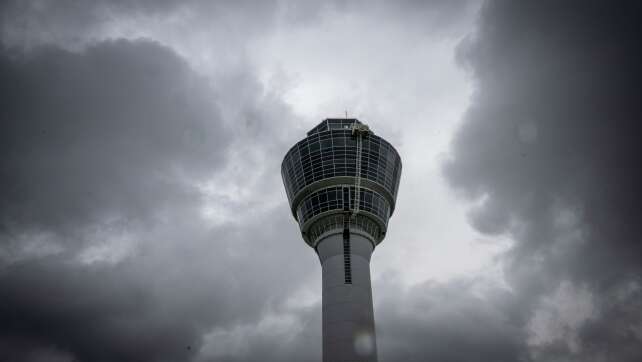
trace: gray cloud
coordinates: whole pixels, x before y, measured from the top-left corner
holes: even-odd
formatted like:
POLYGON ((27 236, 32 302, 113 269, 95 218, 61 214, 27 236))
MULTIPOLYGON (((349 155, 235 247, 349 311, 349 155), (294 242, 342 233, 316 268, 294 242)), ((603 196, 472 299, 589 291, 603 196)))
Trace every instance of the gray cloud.
MULTIPOLYGON (((508 281, 524 299, 524 314, 538 314, 542 296, 552 294, 563 281, 571 281, 576 289, 587 288, 586 298, 595 308, 583 322, 572 326, 570 334, 534 345, 533 355, 536 360, 605 360, 634 361, 641 357, 639 328, 642 324, 638 310, 640 281, 640 240, 637 222, 642 214, 640 192, 642 173, 637 165, 642 151, 638 137, 642 130, 638 121, 642 115, 637 98, 642 82, 639 17, 641 6, 633 1, 616 4, 550 1, 527 3, 492 1, 484 7, 477 34, 461 46, 459 60, 472 71, 476 81, 476 93, 463 125, 454 139, 452 158, 445 166, 445 172, 452 185, 479 204, 470 214, 471 221, 482 233, 510 235, 516 242, 506 260, 508 281)), ((562 302, 571 310, 582 301, 571 298, 562 302)), ((554 335, 553 326, 549 325, 543 333, 554 335)))
POLYGON ((378 0, 374 1, 354 1, 332 0, 323 2, 307 1, 286 1, 281 4, 286 19, 298 25, 306 25, 332 12, 336 14, 355 13, 367 14, 375 18, 381 19, 383 23, 402 21, 409 27, 413 25, 413 30, 421 32, 430 31, 444 34, 462 22, 464 13, 473 9, 473 2, 469 0, 460 0, 448 1, 440 0, 422 1, 408 0, 391 2, 378 0))
POLYGON ((151 16, 163 14, 178 7, 179 2, 173 0, 151 1, 128 0, 79 2, 72 1, 48 2, 7 0, 0 4, 2 10, 0 30, 2 34, 2 42, 25 46, 35 46, 45 43, 85 43, 89 37, 99 35, 93 31, 107 22, 125 14, 132 16, 143 14, 147 14, 151 16))
MULTIPOLYGON (((220 176, 233 147, 243 147, 253 140, 253 147, 268 151, 280 145, 251 130, 278 117, 287 119, 282 104, 265 98, 250 73, 225 77, 217 82, 199 75, 171 50, 150 41, 119 41, 100 42, 76 53, 53 47, 38 47, 28 51, 4 49, 0 64, 3 104, 2 159, 0 293, 5 296, 0 311, 0 359, 34 361, 56 358, 101 361, 148 360, 173 361, 197 358, 207 331, 255 323, 310 279, 309 260, 291 258, 291 244, 303 248, 283 202, 253 216, 253 224, 210 225, 201 213, 208 199, 198 184, 220 176), (240 123, 233 126, 218 111, 222 91, 226 97, 242 99, 240 123), (290 238, 277 237, 284 225, 293 226, 290 238), (270 211, 274 207, 284 208, 276 219, 270 211), (283 283, 283 275, 298 275, 289 283, 283 283), (240 132, 247 137, 237 144, 235 132, 240 132)), ((266 165, 256 165, 254 170, 246 170, 245 177, 266 172, 266 165)), ((281 308, 278 315, 289 314, 296 321, 304 315, 281 308)), ((263 179, 266 186, 280 182, 277 174, 263 179)), ((250 200, 249 207, 256 207, 265 200, 250 200)), ((270 335, 257 336, 256 344, 270 335)))
MULTIPOLYGON (((208 232, 177 221, 164 225, 156 225, 154 234, 132 233, 144 246, 133 255, 115 264, 103 263, 81 263, 64 255, 49 256, 16 263, 4 269, 0 277, 0 289, 5 297, 0 313, 2 339, 22 341, 0 348, 2 359, 28 360, 33 351, 52 350, 72 356, 79 360, 112 361, 175 361, 196 358, 203 345, 202 336, 212 329, 233 330, 239 326, 248 325, 251 332, 266 313, 274 313, 277 319, 292 314, 295 323, 304 323, 311 309, 291 311, 277 309, 289 294, 307 280, 306 274, 301 275, 307 261, 289 261, 289 255, 265 257, 266 252, 260 249, 253 252, 248 242, 267 244, 276 237, 276 231, 266 232, 266 237, 257 237, 256 231, 238 234, 239 230, 208 232), (282 284, 283 275, 300 275, 301 279, 282 284), (271 271, 273 260, 281 264, 279 271, 271 271)), ((233 343, 251 343, 249 355, 236 356, 236 350, 229 357, 233 360, 254 360, 266 341, 276 342, 270 330, 257 333, 245 340, 245 334, 233 335, 229 341, 233 343)), ((308 353, 305 346, 317 341, 310 339, 294 345, 308 353)))
POLYGON ((484 360, 501 361, 513 361, 524 360, 527 353, 525 334, 517 321, 511 318, 511 310, 516 308, 516 300, 509 292, 493 288, 482 293, 475 293, 474 289, 484 283, 479 280, 471 279, 462 279, 444 283, 427 282, 413 287, 405 291, 398 286, 388 285, 381 304, 377 305, 377 314, 383 316, 378 321, 379 340, 383 342, 381 346, 383 361, 456 361, 460 362, 484 360))
POLYGON ((183 180, 201 180, 218 169, 224 163, 223 153, 229 142, 217 108, 215 94, 206 80, 193 73, 186 64, 169 50, 153 43, 117 41, 93 46, 78 54, 54 48, 41 48, 28 53, 5 51, 2 55, 0 72, 3 80, 0 91, 3 100, 3 131, 0 137, 1 166, 0 219, 5 232, 18 232, 20 228, 72 230, 83 224, 111 218, 143 223, 165 207, 194 202, 199 196, 183 180))
MULTIPOLYGON (((149 30, 139 24, 145 23, 151 28, 159 24, 171 24, 171 28, 160 27, 169 33, 173 30, 195 38, 206 37, 220 50, 220 57, 224 57, 225 51, 240 52, 252 36, 257 36, 264 30, 273 25, 278 8, 276 1, 255 1, 215 2, 200 0, 181 1, 175 0, 162 0, 158 1, 142 0, 91 1, 87 2, 68 1, 50 2, 9 0, 0 4, 0 27, 1 41, 6 45, 25 47, 54 44, 67 48, 78 49, 98 40, 124 37, 149 36, 149 30)), ((182 40, 189 43, 191 39, 183 37, 182 40)))

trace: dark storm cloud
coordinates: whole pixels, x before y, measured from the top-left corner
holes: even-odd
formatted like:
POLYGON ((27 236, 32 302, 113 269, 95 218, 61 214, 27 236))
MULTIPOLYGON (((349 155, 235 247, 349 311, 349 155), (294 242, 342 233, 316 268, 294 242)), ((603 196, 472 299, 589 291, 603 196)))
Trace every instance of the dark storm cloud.
MULTIPOLYGON (((202 178, 218 169, 222 163, 221 154, 228 143, 208 83, 192 72, 186 64, 171 51, 154 43, 118 41, 95 45, 77 54, 50 47, 26 52, 5 50, 1 55, 0 68, 2 108, 0 215, 4 256, 0 285, 4 299, 0 313, 1 335, 24 338, 27 352, 35 345, 59 348, 81 359, 102 360, 176 359, 186 354, 183 347, 195 339, 194 316, 165 316, 153 307, 153 274, 138 262, 104 267, 82 265, 73 259, 74 254, 96 241, 82 231, 115 223, 117 232, 131 233, 156 223, 170 205, 193 217, 187 211, 199 198, 185 181, 186 177, 202 178), (60 252, 53 256, 22 261, 25 257, 17 245, 20 235, 49 234, 48 241, 62 246, 60 252)), ((18 352, 5 347, 1 351, 6 357, 18 352)))
POLYGON ((0 185, 0 219, 3 231, 10 233, 24 228, 49 230, 74 229, 87 223, 110 218, 122 218, 132 221, 144 221, 153 216, 156 211, 167 205, 180 206, 184 201, 193 202, 197 195, 184 184, 184 179, 202 179, 215 171, 223 161, 222 154, 228 142, 216 105, 214 93, 205 80, 194 74, 184 62, 169 50, 153 43, 117 41, 90 47, 79 54, 52 48, 44 48, 25 53, 7 50, 0 55, 0 96, 3 100, 2 113, 3 132, 0 136, 0 185))
POLYGON ((535 346, 532 355, 539 360, 605 360, 632 361, 642 359, 642 319, 639 312, 642 245, 640 235, 642 170, 639 166, 642 147, 640 140, 642 112, 639 96, 642 92, 641 5, 637 2, 567 2, 547 1, 531 2, 491 1, 484 6, 477 34, 462 45, 460 59, 471 70, 476 82, 476 91, 463 125, 454 139, 452 159, 444 168, 449 181, 465 195, 478 200, 479 204, 470 214, 471 221, 480 231, 491 234, 509 234, 516 242, 506 262, 509 282, 521 298, 525 316, 535 312, 541 296, 551 294, 565 279, 580 289, 586 286, 595 309, 586 322, 576 327, 576 349, 557 340, 535 346))
MULTIPOLYGON (((292 244, 304 249, 287 212, 275 218, 271 212, 252 214, 255 224, 210 226, 201 214, 206 195, 196 186, 221 172, 239 130, 246 136, 240 147, 251 141, 254 148, 268 151, 281 146, 256 135, 256 126, 288 117, 283 105, 262 95, 262 90, 249 72, 213 80, 198 75, 171 50, 153 42, 120 40, 97 43, 75 53, 51 46, 22 50, 5 48, 0 56, 1 121, 4 129, 1 135, 0 244, 0 359, 20 361, 64 360, 119 361, 179 361, 197 357, 207 331, 257 323, 269 309, 278 309, 294 291, 310 280, 309 259, 291 258, 292 244), (223 97, 240 100, 239 120, 226 121, 217 108, 223 97), (290 238, 276 235, 286 226, 291 226, 290 238), (298 275, 297 279, 283 284, 283 275, 298 275)), ((305 341, 295 344, 303 360, 310 355, 305 341)), ((270 340, 269 332, 252 336, 257 346, 270 340)), ((277 173, 264 179, 264 187, 280 182, 277 173)), ((286 311, 296 320, 308 318, 303 313, 286 311)), ((249 208, 260 206, 261 200, 250 200, 249 208)), ((263 165, 256 165, 256 172, 266 172, 263 165)), ((244 360, 257 360, 254 351, 244 360)), ((244 209, 237 205, 230 214, 244 209)))

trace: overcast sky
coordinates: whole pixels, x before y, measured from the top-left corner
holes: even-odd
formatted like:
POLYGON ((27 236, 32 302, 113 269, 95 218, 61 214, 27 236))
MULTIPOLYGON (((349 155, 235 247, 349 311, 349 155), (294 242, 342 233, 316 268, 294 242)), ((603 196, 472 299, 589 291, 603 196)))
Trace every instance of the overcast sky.
POLYGON ((642 215, 642 125, 642 6, 636 1, 300 1, 52 1, 0 1, 0 361, 321 361, 321 270, 315 252, 305 244, 290 213, 280 175, 280 163, 286 151, 325 117, 357 117, 398 148, 404 165, 397 205, 385 240, 374 253, 371 266, 380 361, 443 361, 625 362, 642 360, 642 238, 638 229, 642 215))

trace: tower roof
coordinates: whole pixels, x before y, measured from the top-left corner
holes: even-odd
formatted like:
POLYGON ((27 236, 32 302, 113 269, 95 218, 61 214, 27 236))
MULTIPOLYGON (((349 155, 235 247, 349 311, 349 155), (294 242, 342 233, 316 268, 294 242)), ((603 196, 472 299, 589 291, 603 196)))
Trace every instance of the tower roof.
POLYGON ((307 131, 307 136, 324 131, 336 129, 349 129, 351 125, 355 123, 362 124, 358 119, 354 118, 329 118, 324 120, 308 132, 307 131))

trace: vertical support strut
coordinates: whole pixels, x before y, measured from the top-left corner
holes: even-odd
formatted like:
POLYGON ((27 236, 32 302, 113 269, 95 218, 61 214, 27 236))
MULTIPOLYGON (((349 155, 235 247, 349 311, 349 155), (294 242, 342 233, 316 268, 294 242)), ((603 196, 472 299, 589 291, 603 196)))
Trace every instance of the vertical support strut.
POLYGON ((357 132, 356 137, 356 159, 355 182, 355 191, 354 210, 353 214, 355 218, 359 211, 360 203, 361 178, 362 149, 362 138, 363 136, 361 132, 357 132))
POLYGON ((352 215, 356 218, 356 216, 359 212, 360 204, 361 193, 362 165, 362 160, 363 140, 364 136, 370 133, 369 127, 364 124, 355 123, 352 124, 352 135, 356 137, 356 153, 355 176, 355 190, 354 207, 352 215))

